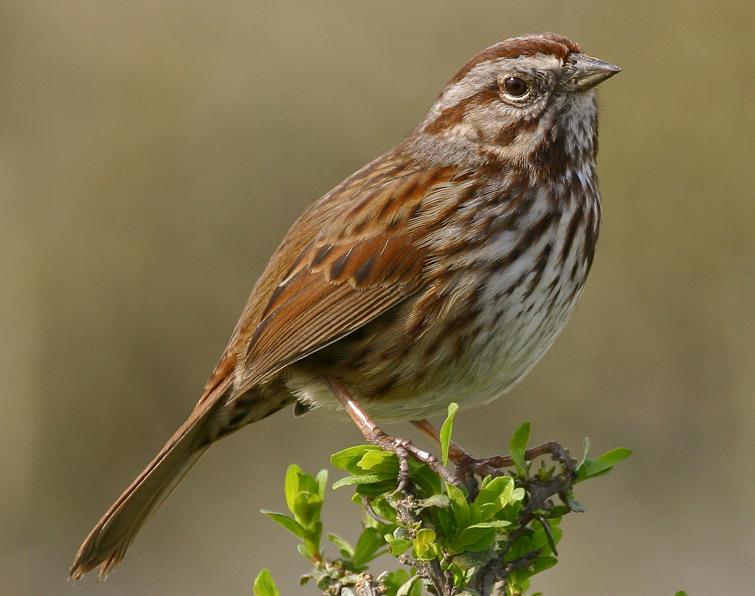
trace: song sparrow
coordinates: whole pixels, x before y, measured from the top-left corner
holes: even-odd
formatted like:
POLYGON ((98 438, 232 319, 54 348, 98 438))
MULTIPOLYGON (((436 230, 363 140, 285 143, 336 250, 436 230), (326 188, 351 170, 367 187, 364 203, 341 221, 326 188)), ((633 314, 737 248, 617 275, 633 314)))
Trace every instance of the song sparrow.
POLYGON ((489 402, 522 378, 550 346, 572 312, 589 271, 598 234, 600 210, 596 172, 597 112, 593 88, 621 69, 584 54, 575 42, 548 32, 512 38, 481 51, 454 75, 421 123, 400 144, 358 171, 312 205, 293 225, 255 285, 229 343, 189 418, 100 520, 79 549, 70 573, 75 580, 99 565, 101 577, 119 562, 142 524, 212 442, 293 403, 297 414, 319 406, 348 411, 367 438, 406 457, 408 452, 436 466, 435 459, 404 441, 385 436, 371 420, 419 420, 455 401, 463 406, 489 402))

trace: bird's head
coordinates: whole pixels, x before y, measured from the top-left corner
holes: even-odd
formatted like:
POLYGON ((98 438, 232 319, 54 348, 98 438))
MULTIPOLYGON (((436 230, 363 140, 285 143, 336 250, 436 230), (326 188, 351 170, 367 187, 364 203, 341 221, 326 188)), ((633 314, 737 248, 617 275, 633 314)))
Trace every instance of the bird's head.
POLYGON ((593 87, 620 71, 619 67, 584 54, 579 45, 560 35, 549 33, 541 33, 512 38, 489 47, 476 55, 454 75, 440 95, 423 122, 416 131, 416 137, 425 150, 436 153, 442 159, 444 153, 486 160, 531 163, 538 161, 538 155, 553 149, 588 158, 594 157, 597 128, 597 111, 593 87))

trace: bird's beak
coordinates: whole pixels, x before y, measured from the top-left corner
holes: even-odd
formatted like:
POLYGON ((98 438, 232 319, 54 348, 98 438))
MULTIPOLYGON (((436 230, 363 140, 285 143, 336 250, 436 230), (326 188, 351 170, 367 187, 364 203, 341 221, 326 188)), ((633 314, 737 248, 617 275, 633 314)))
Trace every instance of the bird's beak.
POLYGON ((582 91, 590 89, 621 71, 621 68, 617 66, 584 54, 572 54, 569 61, 571 64, 571 75, 570 79, 575 88, 582 91))

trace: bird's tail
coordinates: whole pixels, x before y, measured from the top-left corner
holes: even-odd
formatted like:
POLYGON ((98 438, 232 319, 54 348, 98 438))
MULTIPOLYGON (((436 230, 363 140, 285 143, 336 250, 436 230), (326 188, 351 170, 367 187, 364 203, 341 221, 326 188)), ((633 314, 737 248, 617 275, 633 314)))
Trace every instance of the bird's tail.
POLYGON ((248 424, 266 417, 291 403, 290 395, 277 386, 255 388, 237 400, 227 400, 233 377, 229 375, 208 384, 202 397, 189 418, 168 441, 158 454, 106 512, 79 548, 69 574, 71 580, 78 580, 86 573, 98 567, 100 580, 122 560, 127 549, 140 529, 210 445, 214 441, 248 424))
POLYGON ((70 578, 75 580, 99 566, 99 578, 103 578, 124 556, 127 549, 142 526, 209 446, 203 439, 204 422, 209 413, 196 418, 192 417, 174 434, 157 455, 108 510, 89 534, 79 549, 70 571, 70 578))
POLYGON ((110 570, 122 560, 126 551, 140 529, 214 440, 218 425, 224 425, 222 409, 225 394, 230 386, 230 379, 226 378, 208 388, 188 419, 167 442, 156 456, 107 511, 92 530, 79 548, 68 577, 75 581, 99 566, 99 579, 104 578, 110 570))

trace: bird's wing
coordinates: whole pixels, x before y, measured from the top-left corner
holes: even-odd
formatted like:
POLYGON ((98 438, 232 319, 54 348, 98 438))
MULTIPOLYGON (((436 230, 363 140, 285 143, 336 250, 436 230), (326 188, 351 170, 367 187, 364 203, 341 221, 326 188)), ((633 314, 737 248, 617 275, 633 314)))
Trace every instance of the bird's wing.
POLYGON ((429 252, 421 245, 422 232, 410 224, 421 210, 423 202, 434 189, 447 183, 455 173, 451 168, 423 169, 406 173, 383 163, 368 165, 366 172, 346 181, 318 202, 294 224, 271 260, 252 294, 227 350, 213 376, 218 380, 235 370, 236 378, 233 394, 238 397, 256 384, 292 363, 343 337, 376 318, 424 286, 422 274, 429 252))

